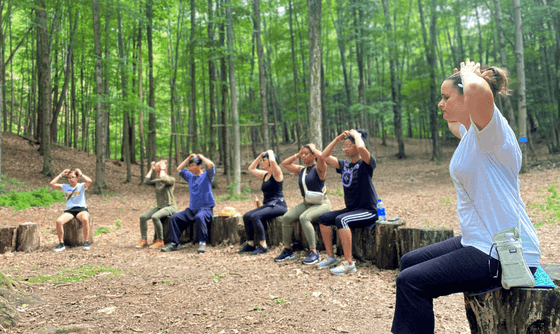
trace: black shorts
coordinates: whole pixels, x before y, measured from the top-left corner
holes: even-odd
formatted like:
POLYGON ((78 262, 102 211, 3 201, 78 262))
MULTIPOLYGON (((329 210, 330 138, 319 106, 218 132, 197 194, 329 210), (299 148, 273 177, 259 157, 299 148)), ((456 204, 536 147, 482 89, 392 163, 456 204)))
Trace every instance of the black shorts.
POLYGON ((78 214, 83 211, 89 212, 88 211, 88 209, 83 207, 74 207, 72 208, 63 212, 72 214, 76 219, 77 214, 78 214))

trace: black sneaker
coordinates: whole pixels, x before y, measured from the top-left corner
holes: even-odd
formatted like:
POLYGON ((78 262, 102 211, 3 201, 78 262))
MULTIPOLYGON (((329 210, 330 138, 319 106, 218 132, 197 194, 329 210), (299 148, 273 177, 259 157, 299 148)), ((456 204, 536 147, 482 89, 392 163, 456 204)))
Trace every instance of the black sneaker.
POLYGON ((295 256, 291 248, 284 248, 283 252, 277 257, 275 259, 276 262, 282 262, 280 261, 290 260, 295 258, 295 256))
POLYGON ((255 247, 248 244, 246 244, 239 252, 239 253, 243 253, 252 252, 256 250, 256 248, 255 247))
POLYGON ((65 246, 64 243, 60 243, 54 250, 57 252, 59 252, 65 250, 65 246))
POLYGON ((250 254, 255 255, 256 255, 269 252, 269 248, 266 248, 261 245, 260 245, 250 254))
POLYGON ((166 252, 175 251, 179 250, 178 245, 177 245, 173 243, 168 243, 170 244, 167 244, 163 247, 161 249, 162 252, 166 252))

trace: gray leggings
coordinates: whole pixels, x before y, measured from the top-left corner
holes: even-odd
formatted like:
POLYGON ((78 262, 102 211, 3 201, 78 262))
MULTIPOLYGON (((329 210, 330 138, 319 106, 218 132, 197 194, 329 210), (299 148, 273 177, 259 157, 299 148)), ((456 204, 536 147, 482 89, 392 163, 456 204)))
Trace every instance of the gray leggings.
POLYGON ((330 211, 332 205, 326 196, 322 204, 316 204, 314 205, 308 204, 304 201, 287 212, 283 217, 283 223, 282 228, 284 245, 291 246, 293 242, 292 235, 293 232, 292 223, 299 219, 301 225, 311 250, 316 248, 316 243, 315 232, 311 222, 318 219, 323 214, 330 211))
POLYGON ((163 240, 163 228, 161 222, 162 218, 168 217, 177 212, 177 206, 172 205, 162 208, 154 208, 150 209, 144 213, 140 217, 140 227, 142 240, 143 239, 147 240, 147 220, 151 219, 154 225, 155 233, 158 240, 163 240))

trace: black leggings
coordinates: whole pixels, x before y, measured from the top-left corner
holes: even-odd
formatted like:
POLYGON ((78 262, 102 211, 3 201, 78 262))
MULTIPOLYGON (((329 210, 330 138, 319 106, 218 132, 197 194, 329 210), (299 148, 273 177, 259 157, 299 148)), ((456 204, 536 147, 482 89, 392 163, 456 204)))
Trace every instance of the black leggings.
POLYGON ((265 240, 265 236, 264 227, 261 220, 266 220, 274 218, 280 216, 284 215, 287 211, 287 206, 284 201, 280 201, 272 206, 264 205, 260 207, 250 211, 244 214, 243 218, 245 229, 247 236, 247 240, 251 241, 254 240, 254 235, 255 227, 261 236, 261 240, 265 240))

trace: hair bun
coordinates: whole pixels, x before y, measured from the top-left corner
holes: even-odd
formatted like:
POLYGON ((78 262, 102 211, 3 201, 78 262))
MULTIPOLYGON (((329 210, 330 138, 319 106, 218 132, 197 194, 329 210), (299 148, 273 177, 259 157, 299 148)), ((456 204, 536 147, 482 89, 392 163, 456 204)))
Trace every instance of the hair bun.
POLYGON ((361 133, 363 139, 366 139, 368 135, 368 132, 367 131, 363 129, 360 129, 356 131, 360 133, 361 133))

